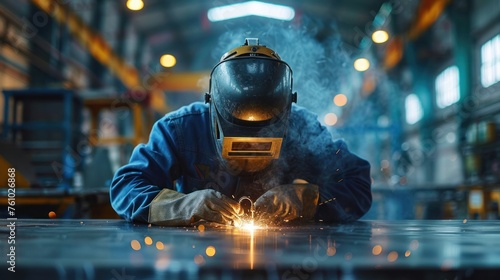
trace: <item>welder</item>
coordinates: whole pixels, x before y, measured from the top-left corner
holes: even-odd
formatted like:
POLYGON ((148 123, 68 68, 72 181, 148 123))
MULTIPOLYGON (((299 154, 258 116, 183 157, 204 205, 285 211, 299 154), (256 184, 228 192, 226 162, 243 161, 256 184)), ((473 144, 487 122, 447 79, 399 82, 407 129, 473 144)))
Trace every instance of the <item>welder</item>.
POLYGON ((126 220, 168 226, 183 226, 203 222, 237 225, 248 216, 248 205, 238 203, 244 198, 253 202, 250 207, 257 221, 268 224, 281 224, 289 222, 343 222, 357 220, 369 210, 372 201, 369 163, 349 151, 344 141, 334 140, 326 128, 319 123, 315 114, 296 104, 297 93, 293 92, 292 69, 275 51, 259 43, 257 38, 247 38, 244 44, 226 52, 211 71, 209 91, 205 94, 205 102, 195 102, 167 114, 155 123, 147 143, 138 145, 133 151, 129 163, 121 167, 114 176, 110 190, 111 203, 116 212, 126 220))

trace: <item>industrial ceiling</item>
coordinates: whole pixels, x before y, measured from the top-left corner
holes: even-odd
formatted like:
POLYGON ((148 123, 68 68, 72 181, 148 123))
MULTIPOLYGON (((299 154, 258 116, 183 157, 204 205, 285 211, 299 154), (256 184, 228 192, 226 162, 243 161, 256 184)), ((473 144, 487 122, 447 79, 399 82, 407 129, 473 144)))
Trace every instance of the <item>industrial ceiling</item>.
MULTIPOLYGON (((353 60, 361 56, 368 56, 374 69, 387 70, 387 65, 394 66, 401 60, 404 40, 414 39, 433 22, 450 0, 410 0, 406 1, 386 0, 315 0, 267 1, 274 4, 285 5, 294 8, 295 16, 289 21, 272 19, 256 16, 248 16, 214 23, 208 19, 207 12, 212 8, 242 2, 229 0, 219 1, 173 0, 143 0, 145 6, 137 11, 128 10, 126 1, 68 0, 49 1, 39 0, 4 0, 1 5, 35 25, 40 21, 34 6, 60 23, 60 35, 67 26, 68 33, 80 43, 81 66, 91 79, 90 88, 116 87, 99 68, 105 67, 128 89, 138 88, 147 80, 156 82, 155 88, 170 92, 181 91, 199 94, 207 89, 207 80, 202 80, 225 52, 244 43, 246 37, 258 37, 261 43, 275 50, 294 70, 295 89, 300 93, 299 103, 304 102, 313 107, 318 107, 333 94, 340 92, 357 92, 347 87, 357 85, 371 85, 351 76, 353 60), (390 39, 386 44, 373 44, 370 37, 377 28, 389 31, 390 39), (178 62, 173 68, 166 69, 160 66, 159 60, 162 54, 173 54, 178 62), (88 52, 98 63, 85 62, 88 52), (324 94, 325 100, 318 98, 317 93, 324 94), (350 79, 351 83, 344 83, 345 79, 350 79)), ((440 45, 423 44, 414 53, 433 54, 425 48, 440 45)), ((443 37, 451 32, 444 32, 439 36, 443 37)), ((72 52, 69 58, 74 59, 72 52)))
MULTIPOLYGON (((210 8, 240 1, 203 1, 191 0, 179 1, 147 0, 143 9, 136 12, 129 12, 134 26, 140 35, 144 36, 154 53, 158 56, 166 52, 170 52, 179 57, 182 64, 183 59, 192 64, 196 53, 205 46, 215 46, 217 40, 221 35, 234 31, 244 30, 248 36, 258 35, 266 32, 271 33, 273 28, 278 30, 286 27, 307 29, 306 31, 320 41, 325 40, 330 37, 340 36, 343 43, 357 48, 363 36, 369 36, 368 32, 372 31, 375 18, 379 12, 383 3, 388 2, 383 0, 333 0, 327 1, 317 0, 303 1, 299 0, 289 1, 271 1, 276 4, 288 5, 294 8, 296 12, 295 18, 289 22, 260 18, 253 16, 221 22, 210 22, 207 18, 207 12, 210 8)), ((242 38, 237 38, 243 43, 242 38)))

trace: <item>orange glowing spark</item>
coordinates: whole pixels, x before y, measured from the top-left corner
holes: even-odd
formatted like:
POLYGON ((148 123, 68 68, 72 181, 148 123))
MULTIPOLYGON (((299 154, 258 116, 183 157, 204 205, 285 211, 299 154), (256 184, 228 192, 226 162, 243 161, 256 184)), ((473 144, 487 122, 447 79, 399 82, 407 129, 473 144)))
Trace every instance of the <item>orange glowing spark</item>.
POLYGON ((336 248, 334 247, 328 247, 327 250, 327 254, 328 256, 332 256, 336 254, 336 248))
POLYGON ((156 248, 159 250, 163 250, 165 247, 163 243, 164 242, 158 241, 156 243, 156 248))
POLYGON ((194 259, 195 264, 200 265, 204 264, 205 262, 205 260, 203 256, 198 254, 198 255, 195 256, 194 259))
POLYGON ((207 256, 212 257, 215 255, 216 251, 215 247, 213 246, 209 246, 207 247, 205 252, 207 256))
POLYGON ((398 258, 398 253, 395 251, 393 251, 389 253, 387 257, 387 260, 390 262, 395 262, 398 258))
POLYGON ((382 251, 382 246, 380 245, 375 245, 372 250, 372 254, 375 255, 379 255, 382 251))
POLYGON ((198 229, 200 232, 204 232, 205 230, 205 226, 201 224, 199 226, 198 224, 198 229))
POLYGON ((135 240, 133 240, 132 239, 131 244, 132 249, 137 251, 141 249, 141 245, 140 245, 139 241, 135 240))

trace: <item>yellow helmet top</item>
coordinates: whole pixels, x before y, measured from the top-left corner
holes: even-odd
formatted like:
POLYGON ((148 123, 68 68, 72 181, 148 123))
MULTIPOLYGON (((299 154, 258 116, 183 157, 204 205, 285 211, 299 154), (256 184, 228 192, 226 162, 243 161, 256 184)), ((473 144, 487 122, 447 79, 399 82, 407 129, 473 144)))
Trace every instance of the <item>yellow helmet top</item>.
POLYGON ((278 54, 273 50, 263 45, 259 45, 259 38, 245 38, 245 44, 241 46, 235 48, 227 52, 221 57, 220 61, 222 61, 233 58, 243 56, 264 56, 276 59, 281 60, 278 54))

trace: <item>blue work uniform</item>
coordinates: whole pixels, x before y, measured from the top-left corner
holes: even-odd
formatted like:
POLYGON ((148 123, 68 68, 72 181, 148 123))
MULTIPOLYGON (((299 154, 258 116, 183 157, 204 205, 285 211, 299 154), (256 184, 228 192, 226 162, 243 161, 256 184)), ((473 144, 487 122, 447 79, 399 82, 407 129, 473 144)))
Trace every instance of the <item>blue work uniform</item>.
MULTIPOLYGON (((129 163, 121 167, 116 173, 111 184, 110 195, 112 207, 121 217, 129 221, 148 222, 149 207, 153 199, 165 188, 171 189, 182 193, 189 193, 197 190, 212 188, 232 198, 241 191, 239 185, 240 177, 234 175, 221 164, 217 155, 210 128, 210 115, 208 106, 200 102, 196 102, 167 114, 155 123, 152 129, 149 140, 146 144, 139 144, 133 151, 129 163)), ((317 120, 317 115, 293 103, 288 126, 283 142, 279 159, 275 160, 271 166, 254 178, 255 184, 265 185, 267 189, 283 184, 290 184, 295 179, 302 179, 319 186, 320 199, 314 219, 328 222, 339 222, 352 221, 360 218, 369 210, 372 200, 371 189, 370 166, 368 162, 349 152, 345 142, 339 140, 333 141, 330 133, 317 120)))

